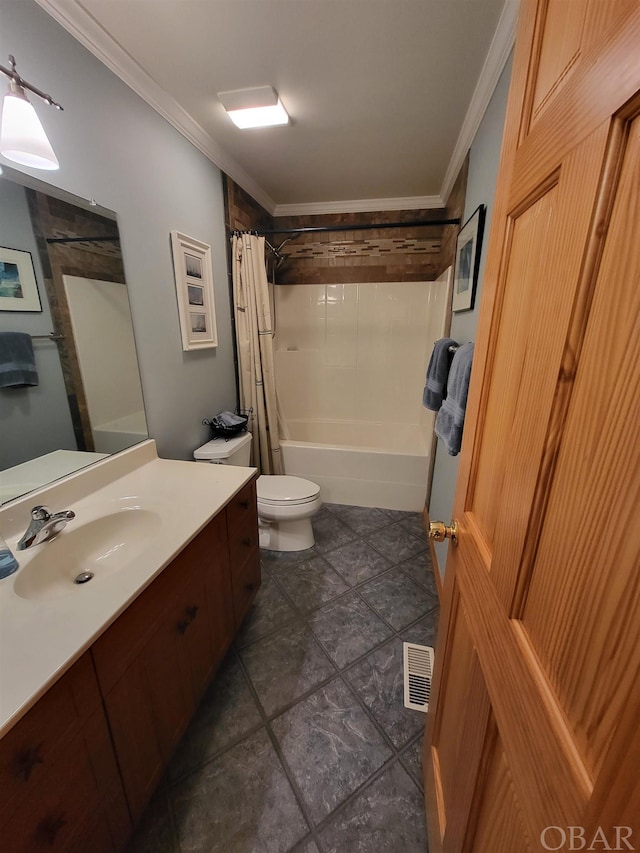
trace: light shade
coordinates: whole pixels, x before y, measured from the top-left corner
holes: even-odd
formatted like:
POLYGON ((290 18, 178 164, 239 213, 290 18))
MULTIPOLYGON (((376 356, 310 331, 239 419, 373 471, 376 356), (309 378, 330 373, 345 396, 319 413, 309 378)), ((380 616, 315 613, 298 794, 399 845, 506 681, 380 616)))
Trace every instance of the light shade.
POLYGON ((0 153, 9 160, 33 168, 49 170, 59 169, 59 163, 34 108, 24 95, 8 92, 3 101, 0 134, 0 153))
POLYGON ((234 123, 242 129, 280 125, 285 125, 289 123, 289 117, 276 92, 271 86, 252 88, 218 93, 218 98, 234 123))

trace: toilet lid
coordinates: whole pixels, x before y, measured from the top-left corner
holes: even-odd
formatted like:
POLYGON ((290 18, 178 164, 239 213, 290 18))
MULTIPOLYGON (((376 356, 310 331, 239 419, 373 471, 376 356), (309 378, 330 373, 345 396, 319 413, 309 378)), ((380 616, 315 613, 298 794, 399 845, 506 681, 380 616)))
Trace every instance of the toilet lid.
POLYGON ((259 501, 273 505, 292 505, 311 502, 319 496, 320 488, 317 484, 302 478, 285 475, 261 475, 257 481, 257 497, 259 501))

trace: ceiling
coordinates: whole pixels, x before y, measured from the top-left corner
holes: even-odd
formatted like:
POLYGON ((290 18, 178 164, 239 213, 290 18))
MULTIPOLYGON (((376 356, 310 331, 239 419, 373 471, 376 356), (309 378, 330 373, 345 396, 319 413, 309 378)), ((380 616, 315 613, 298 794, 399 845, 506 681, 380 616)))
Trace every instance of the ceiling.
POLYGON ((285 214, 441 206, 446 199, 512 45, 516 11, 516 2, 501 0, 37 0, 54 17, 272 213, 285 214), (217 100, 216 92, 271 84, 278 92, 292 119, 289 126, 241 131, 234 126, 217 100))

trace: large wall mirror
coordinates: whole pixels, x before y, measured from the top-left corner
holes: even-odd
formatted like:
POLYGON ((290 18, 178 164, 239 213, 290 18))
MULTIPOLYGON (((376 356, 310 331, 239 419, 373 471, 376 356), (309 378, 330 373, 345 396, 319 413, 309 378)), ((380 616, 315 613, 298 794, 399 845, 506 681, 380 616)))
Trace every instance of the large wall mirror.
POLYGON ((0 504, 148 438, 129 302, 115 213, 53 188, 4 166, 0 191, 0 504), (19 346, 26 341, 6 332, 20 332, 30 337, 37 384, 21 383, 22 374, 13 368, 24 357, 19 346))

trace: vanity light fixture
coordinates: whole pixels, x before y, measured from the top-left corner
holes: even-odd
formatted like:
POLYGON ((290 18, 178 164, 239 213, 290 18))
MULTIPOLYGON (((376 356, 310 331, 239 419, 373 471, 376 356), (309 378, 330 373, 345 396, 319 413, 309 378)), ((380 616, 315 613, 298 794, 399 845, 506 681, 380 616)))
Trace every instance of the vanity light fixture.
POLYGON ((10 54, 10 69, 0 65, 0 71, 9 78, 9 89, 4 97, 0 122, 0 153, 7 159, 25 166, 38 169, 55 170, 59 168, 59 163, 34 108, 28 99, 25 90, 30 91, 57 109, 62 110, 62 106, 54 101, 51 97, 24 80, 17 72, 15 58, 10 54))
POLYGON ((218 93, 218 99, 237 127, 244 129, 288 124, 290 119, 276 91, 270 85, 256 88, 242 89, 218 93))

